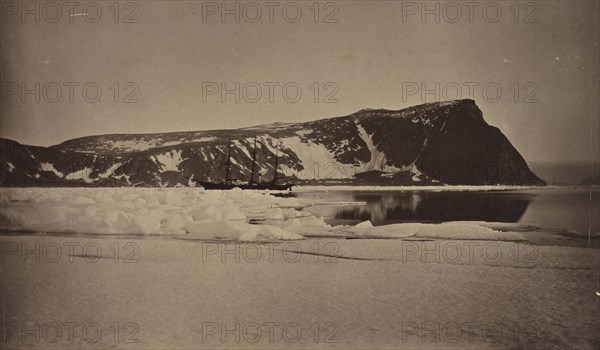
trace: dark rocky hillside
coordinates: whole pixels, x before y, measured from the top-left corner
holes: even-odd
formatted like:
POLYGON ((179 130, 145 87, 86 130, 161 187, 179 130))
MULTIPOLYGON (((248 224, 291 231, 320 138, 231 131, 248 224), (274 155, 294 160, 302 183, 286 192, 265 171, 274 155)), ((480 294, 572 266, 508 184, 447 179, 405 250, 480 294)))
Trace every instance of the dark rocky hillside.
POLYGON ((69 140, 48 148, 22 145, 10 140, 0 139, 0 185, 5 186, 186 186, 195 184, 195 180, 220 181, 224 179, 228 141, 231 145, 232 178, 247 180, 250 176, 254 143, 256 138, 258 171, 262 181, 269 181, 274 177, 276 156, 280 173, 293 179, 298 183, 327 183, 403 185, 546 185, 528 167, 524 159, 500 130, 486 123, 480 110, 472 99, 418 105, 398 111, 386 110, 362 110, 351 115, 302 123, 278 123, 241 129, 151 134, 122 134, 91 136, 69 140))

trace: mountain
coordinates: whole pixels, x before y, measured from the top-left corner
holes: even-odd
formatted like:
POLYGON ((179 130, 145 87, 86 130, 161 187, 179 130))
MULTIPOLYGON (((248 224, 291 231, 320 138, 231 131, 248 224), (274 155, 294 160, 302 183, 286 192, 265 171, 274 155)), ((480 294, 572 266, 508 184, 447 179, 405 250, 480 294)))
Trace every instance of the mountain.
POLYGON ((255 139, 257 146, 257 174, 261 174, 262 181, 270 181, 274 176, 274 164, 277 157, 280 175, 290 177, 297 183, 394 184, 417 185, 445 184, 458 185, 546 185, 528 167, 526 162, 500 130, 486 123, 480 110, 472 99, 423 104, 401 110, 367 109, 345 116, 300 123, 277 123, 238 129, 148 134, 119 134, 92 136, 73 139, 51 147, 26 146, 7 139, 0 139, 0 186, 192 186, 195 180, 219 181, 224 179, 228 145, 231 145, 231 177, 249 180, 255 139))

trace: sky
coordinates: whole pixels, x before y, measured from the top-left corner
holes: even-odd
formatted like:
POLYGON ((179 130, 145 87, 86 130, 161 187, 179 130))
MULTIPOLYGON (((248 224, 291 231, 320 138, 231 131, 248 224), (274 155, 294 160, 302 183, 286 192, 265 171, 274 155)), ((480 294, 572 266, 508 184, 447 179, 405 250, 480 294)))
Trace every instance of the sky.
POLYGON ((543 163, 587 163, 599 159, 599 1, 475 2, 471 9, 462 2, 410 1, 377 1, 213 2, 169 0, 165 1, 101 1, 92 4, 77 1, 72 9, 60 2, 2 2, 0 24, 0 71, 1 77, 0 136, 31 145, 48 146, 81 136, 117 133, 143 133, 233 128, 276 122, 300 122, 350 114, 364 108, 400 109, 425 102, 473 97, 489 124, 499 127, 527 161, 543 163))

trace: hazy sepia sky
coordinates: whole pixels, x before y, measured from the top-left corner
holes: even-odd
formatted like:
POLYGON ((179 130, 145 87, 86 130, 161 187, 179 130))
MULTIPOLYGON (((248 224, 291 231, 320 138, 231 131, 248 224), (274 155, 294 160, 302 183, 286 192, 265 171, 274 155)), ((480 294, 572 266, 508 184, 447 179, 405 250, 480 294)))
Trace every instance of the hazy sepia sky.
MULTIPOLYGON (((288 23, 282 14, 283 2, 274 8, 273 24, 269 22, 268 4, 255 2, 264 12, 257 24, 246 21, 256 14, 251 6, 237 24, 231 14, 223 24, 219 13, 203 19, 205 2, 175 1, 131 1, 139 8, 133 17, 138 23, 121 23, 135 8, 122 0, 116 24, 113 1, 97 1, 103 13, 96 24, 84 21, 94 16, 94 7, 83 11, 84 1, 71 13, 62 5, 62 16, 55 24, 48 21, 57 16, 54 8, 41 9, 39 24, 28 14, 23 24, 20 11, 14 16, 4 1, 1 22, 1 68, 4 100, 1 107, 0 135, 27 144, 48 146, 79 136, 112 133, 142 133, 240 127, 279 121, 299 122, 349 114, 364 108, 399 109, 424 102, 420 94, 403 97, 403 86, 425 83, 432 89, 436 82, 449 88, 437 96, 427 95, 427 101, 455 96, 455 86, 461 86, 462 97, 468 97, 470 83, 476 84, 473 96, 489 123, 500 128, 529 162, 590 161, 599 155, 598 65, 599 1, 494 2, 488 9, 488 18, 481 15, 485 2, 478 2, 470 20, 467 7, 458 2, 463 14, 455 24, 447 22, 457 14, 446 2, 350 1, 320 2, 319 23, 315 23, 314 2, 297 1, 287 8, 289 17, 295 16, 295 4, 303 10, 297 23, 288 23), (203 83, 248 84, 248 98, 254 98, 256 83, 262 89, 262 97, 254 103, 228 95, 224 104, 219 93, 202 99, 203 83), (63 88, 59 102, 35 101, 33 95, 6 95, 21 82, 32 88, 37 81, 50 99, 56 94, 54 82, 63 88), (423 23, 420 12, 411 16, 405 11, 425 3, 430 9, 439 3, 441 14, 438 24, 432 14, 423 23), (82 86, 93 81, 103 89, 100 102, 88 103, 82 97, 82 86), (291 81, 303 89, 298 103, 284 100, 281 87, 291 81), (136 103, 123 103, 124 96, 135 90, 128 82, 137 85, 136 103), (64 82, 76 82, 72 104, 64 82), (273 102, 269 101, 267 81, 280 84, 274 87, 273 102), (334 103, 324 103, 323 99, 337 87, 334 103), (323 23, 325 16, 335 10, 336 23, 323 23), (494 86, 503 90, 499 102, 485 101, 495 98, 494 86), (496 23, 491 23, 498 6, 503 12, 496 23), (118 104, 114 102, 115 81, 119 88, 118 104), (315 103, 315 82, 320 92, 315 103), (485 96, 481 88, 487 83, 489 87, 485 96)), ((237 3, 228 0, 230 9, 237 3)))

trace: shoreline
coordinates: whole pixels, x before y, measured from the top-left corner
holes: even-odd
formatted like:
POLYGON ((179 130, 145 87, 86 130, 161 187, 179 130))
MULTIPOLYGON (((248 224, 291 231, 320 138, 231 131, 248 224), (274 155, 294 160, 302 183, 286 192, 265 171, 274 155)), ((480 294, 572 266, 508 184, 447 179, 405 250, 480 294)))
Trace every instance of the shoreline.
MULTIPOLYGON (((297 192, 299 188, 302 192, 313 191, 318 191, 332 189, 347 191, 356 190, 408 191, 484 191, 499 190, 503 191, 516 190, 567 190, 600 191, 600 186, 580 185, 548 185, 544 186, 538 185, 428 185, 422 186, 416 185, 412 186, 394 185, 349 185, 343 184, 339 185, 333 184, 324 185, 294 185, 295 190, 290 191, 280 190, 260 190, 246 189, 250 191, 264 193, 282 193, 297 192)), ((205 189, 200 186, 173 186, 169 187, 133 186, 123 186, 119 187, 109 186, 11 186, 1 185, 0 190, 19 189, 114 189, 161 189, 165 190, 184 189, 205 189)), ((227 190, 208 190, 211 191, 229 191, 227 190)))
POLYGON ((359 186, 337 185, 297 185, 293 192, 309 192, 332 191, 404 191, 408 192, 413 191, 434 192, 451 191, 509 191, 514 190, 518 191, 525 190, 564 190, 575 191, 579 190, 587 192, 592 191, 596 192, 600 190, 600 186, 553 186, 555 185, 541 186, 499 185, 480 186, 462 185, 419 186, 373 186, 369 185, 359 186))

